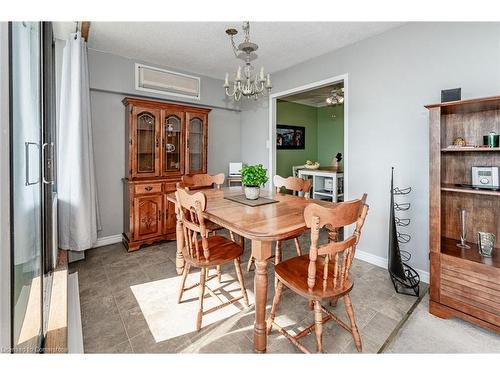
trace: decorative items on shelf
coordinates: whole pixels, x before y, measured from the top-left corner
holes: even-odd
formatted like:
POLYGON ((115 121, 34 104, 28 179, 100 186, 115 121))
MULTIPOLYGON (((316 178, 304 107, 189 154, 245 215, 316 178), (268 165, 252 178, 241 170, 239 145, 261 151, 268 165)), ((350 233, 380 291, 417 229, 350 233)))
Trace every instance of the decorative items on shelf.
POLYGON ((396 212, 408 211, 411 207, 411 203, 403 203, 395 202, 395 196, 406 196, 412 191, 411 187, 401 189, 398 187, 394 187, 394 167, 392 167, 391 178, 390 218, 389 229, 388 269, 396 292, 403 294, 419 296, 419 287, 420 279, 419 275, 412 267, 407 264, 411 257, 409 252, 400 249, 400 244, 408 244, 412 238, 408 233, 399 232, 398 229, 410 226, 411 219, 407 218, 401 218, 396 216, 396 212))
POLYGON ((337 170, 341 169, 340 168, 340 163, 342 159, 342 153, 338 152, 334 158, 332 158, 331 166, 337 170))
POLYGON ((470 249, 470 247, 466 242, 466 222, 467 214, 466 210, 461 208, 460 211, 460 221, 461 225, 460 238, 460 243, 457 243, 457 246, 463 249, 470 249))
POLYGON ((490 132, 489 134, 483 136, 483 144, 477 143, 469 143, 462 137, 456 137, 453 141, 451 145, 447 146, 448 149, 474 149, 495 148, 499 148, 499 143, 500 135, 494 132, 490 132))
POLYGON ((244 190, 246 198, 251 200, 255 200, 259 198, 260 194, 260 187, 264 185, 268 180, 267 173, 267 169, 265 169, 261 163, 256 165, 243 165, 242 170, 241 168, 242 183, 244 186, 244 190))
POLYGON ((489 147, 493 148, 494 147, 499 147, 499 140, 500 136, 494 132, 490 132, 488 135, 484 135, 483 138, 483 145, 489 147))
POLYGON ((305 164, 304 165, 305 168, 310 169, 318 169, 320 165, 320 163, 316 161, 307 160, 305 164))
POLYGON ((482 256, 487 257, 491 257, 493 256, 493 252, 495 240, 496 238, 495 234, 486 232, 478 232, 478 244, 479 254, 482 256))
POLYGON ((460 137, 458 137, 454 139, 453 144, 454 146, 458 146, 461 147, 466 146, 466 142, 464 138, 460 137))

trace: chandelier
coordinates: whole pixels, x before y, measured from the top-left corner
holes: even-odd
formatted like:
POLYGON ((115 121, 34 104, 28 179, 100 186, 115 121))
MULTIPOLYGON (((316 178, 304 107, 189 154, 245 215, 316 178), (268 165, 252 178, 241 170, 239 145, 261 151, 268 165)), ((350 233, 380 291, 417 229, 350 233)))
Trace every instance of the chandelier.
POLYGON ((238 102, 242 96, 248 98, 252 98, 257 100, 260 94, 264 95, 266 90, 270 93, 272 86, 271 80, 269 74, 265 75, 264 70, 262 66, 258 75, 251 63, 251 61, 256 59, 258 55, 254 52, 259 48, 257 44, 250 42, 250 27, 249 22, 245 22, 242 27, 245 35, 244 41, 237 46, 233 37, 239 32, 233 28, 226 29, 226 33, 230 38, 233 51, 236 57, 245 61, 244 67, 238 66, 234 81, 230 83, 228 73, 226 73, 224 85, 226 96, 233 97, 238 102), (232 91, 229 90, 232 84, 232 91))
POLYGON ((340 88, 338 89, 332 90, 330 94, 326 99, 326 103, 329 105, 343 104, 344 100, 344 88, 340 88))

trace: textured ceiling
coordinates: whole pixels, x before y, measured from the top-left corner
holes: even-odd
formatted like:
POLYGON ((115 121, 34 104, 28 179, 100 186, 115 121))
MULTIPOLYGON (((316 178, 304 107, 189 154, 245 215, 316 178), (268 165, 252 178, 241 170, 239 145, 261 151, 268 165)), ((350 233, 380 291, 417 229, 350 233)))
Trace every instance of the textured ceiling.
POLYGON ((330 94, 332 90, 336 90, 341 88, 344 86, 342 82, 314 89, 291 95, 278 99, 282 101, 292 102, 305 105, 316 107, 322 107, 327 106, 326 99, 330 94))
MULTIPOLYGON (((182 70, 222 79, 226 71, 234 73, 238 63, 243 62, 235 58, 225 31, 230 26, 237 28, 239 32, 237 41, 241 41, 241 22, 91 22, 88 44, 91 48, 182 70)), ((392 22, 250 22, 250 40, 260 45, 257 53, 259 57, 253 64, 258 68, 262 65, 268 72, 272 73, 369 37, 383 32, 401 24, 392 22)), ((69 33, 75 31, 75 22, 55 23, 54 30, 56 38, 66 39, 69 33)))

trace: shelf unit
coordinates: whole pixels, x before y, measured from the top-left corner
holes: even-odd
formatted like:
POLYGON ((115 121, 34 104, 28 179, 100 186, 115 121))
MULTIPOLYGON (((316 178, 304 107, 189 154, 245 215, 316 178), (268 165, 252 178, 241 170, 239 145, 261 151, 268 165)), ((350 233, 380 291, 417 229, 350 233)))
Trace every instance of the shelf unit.
POLYGON ((305 179, 312 179, 312 198, 336 202, 343 201, 344 194, 343 191, 343 173, 334 172, 328 169, 323 169, 300 169, 298 172, 298 177, 305 179), (325 189, 325 184, 329 181, 331 181, 332 190, 325 189))
POLYGON ((430 296, 429 310, 432 314, 444 318, 455 316, 500 333, 500 251, 498 244, 500 237, 500 191, 486 190, 463 187, 458 184, 471 184, 471 166, 500 166, 500 148, 451 149, 446 147, 457 137, 463 137, 469 144, 482 144, 482 136, 492 131, 500 133, 500 96, 467 100, 429 105, 430 145, 430 296), (478 231, 494 233, 497 238, 496 247, 492 258, 481 257, 478 251, 477 236, 478 231), (467 212, 466 231, 470 249, 464 250, 456 246, 460 239, 460 226, 459 211, 463 207, 467 212))

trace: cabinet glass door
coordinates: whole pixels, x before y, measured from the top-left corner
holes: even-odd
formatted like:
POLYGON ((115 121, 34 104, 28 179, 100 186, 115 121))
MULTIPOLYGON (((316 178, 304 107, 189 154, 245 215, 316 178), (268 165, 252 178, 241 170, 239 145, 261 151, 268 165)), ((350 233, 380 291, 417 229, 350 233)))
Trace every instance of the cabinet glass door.
POLYGON ((182 173, 182 122, 183 112, 173 114, 169 113, 164 116, 163 131, 163 140, 162 144, 163 148, 162 153, 163 153, 162 174, 166 175, 174 173, 182 173))
POLYGON ((157 117, 154 113, 147 111, 142 111, 136 115, 136 155, 137 159, 136 166, 136 171, 137 175, 150 176, 155 176, 157 170, 157 151, 158 143, 156 129, 156 123, 157 117))
POLYGON ((205 130, 206 116, 202 115, 195 114, 191 114, 188 118, 189 118, 188 129, 188 143, 189 165, 189 173, 203 173, 204 171, 205 160, 204 159, 204 146, 205 130))

